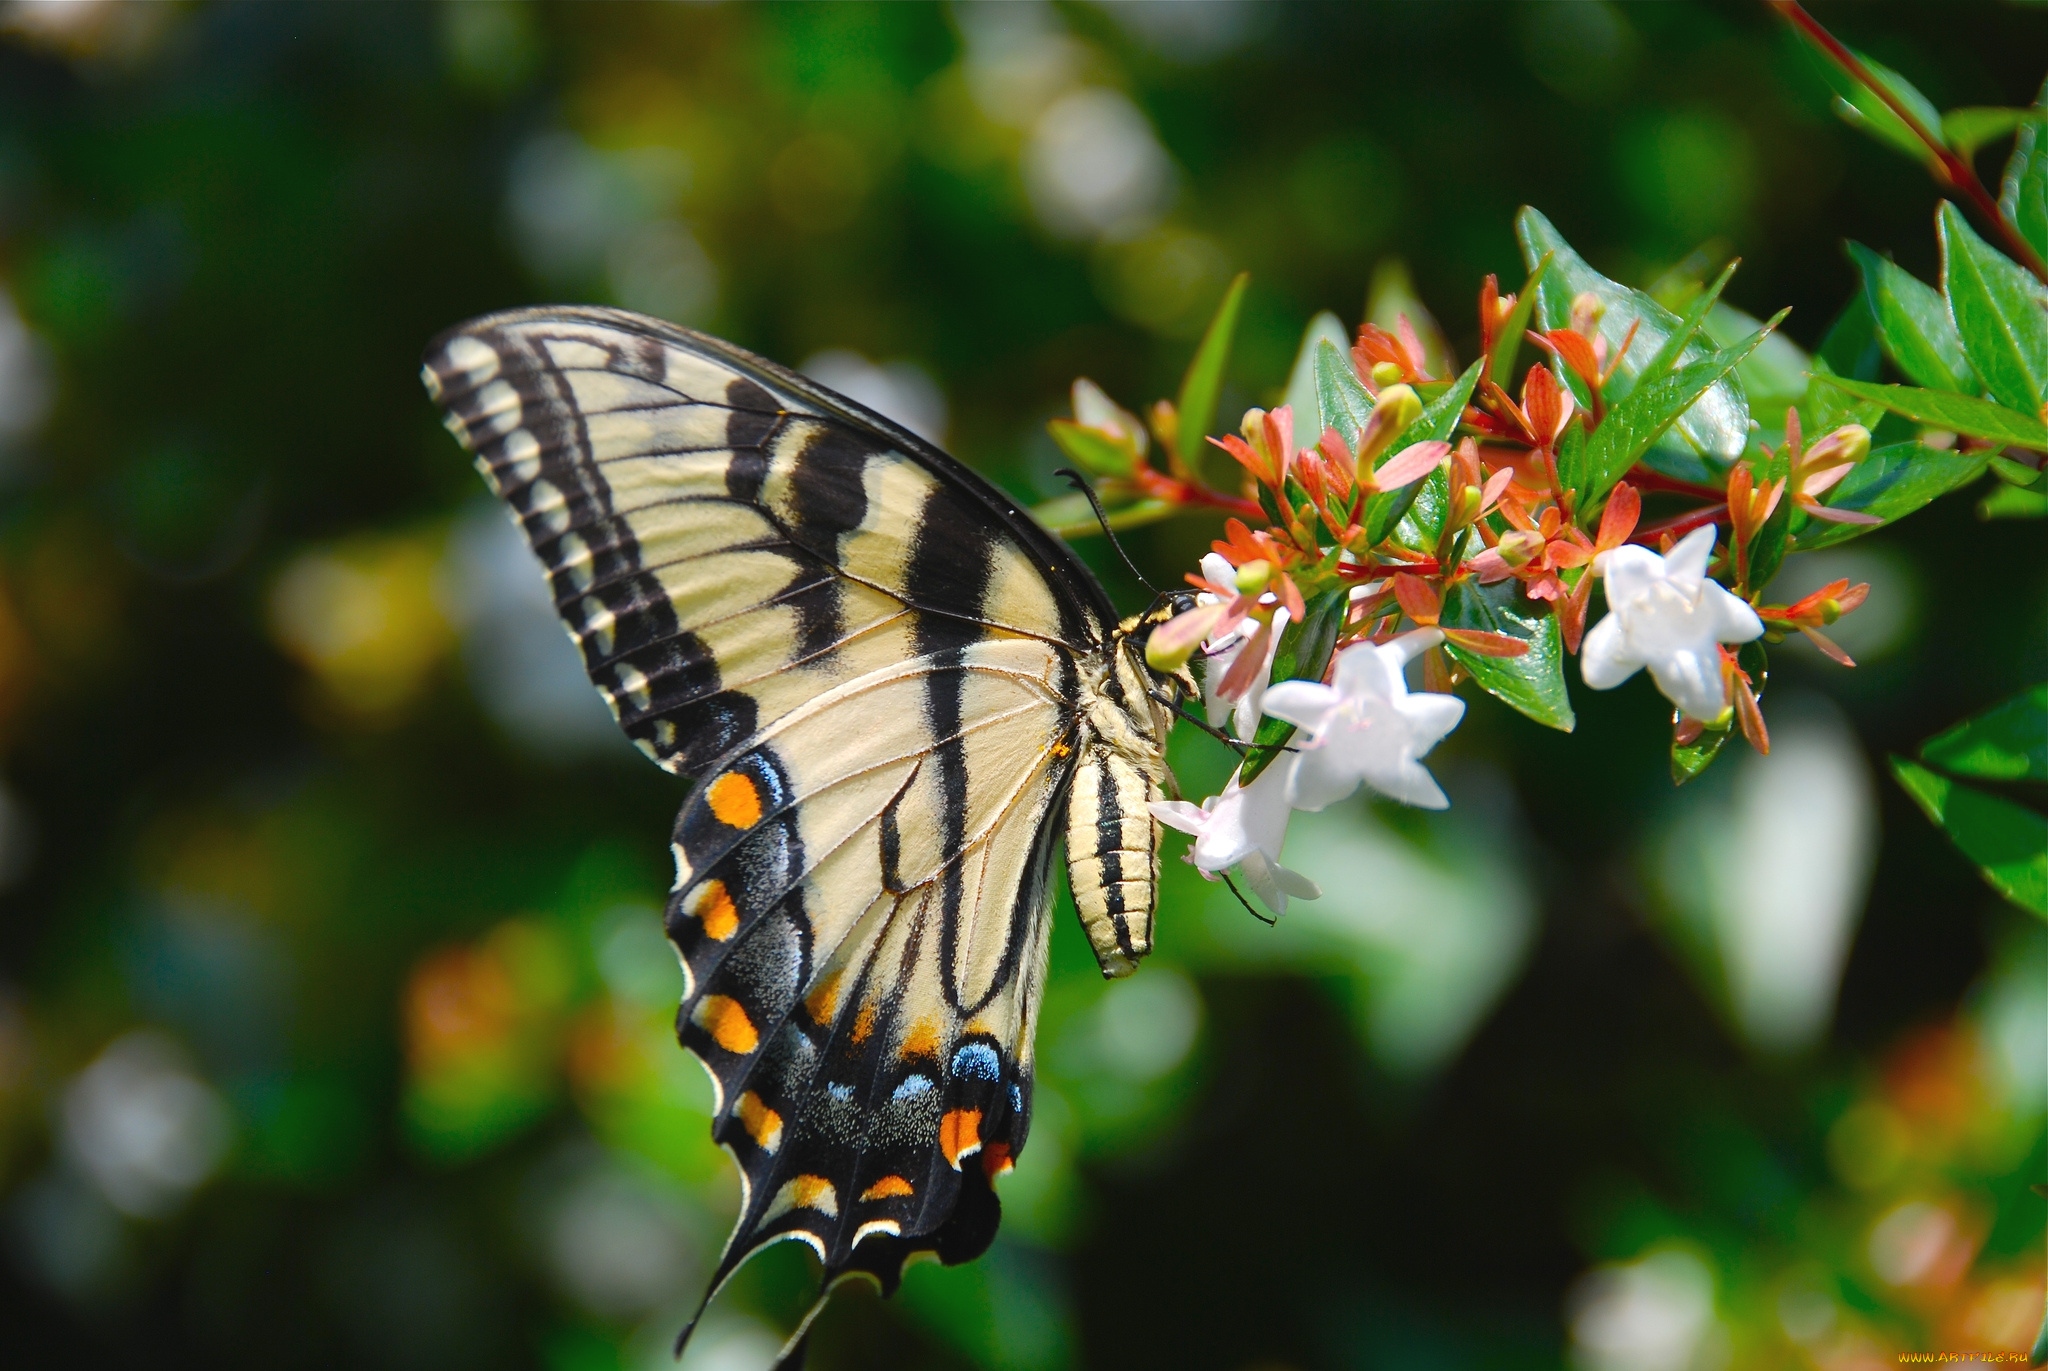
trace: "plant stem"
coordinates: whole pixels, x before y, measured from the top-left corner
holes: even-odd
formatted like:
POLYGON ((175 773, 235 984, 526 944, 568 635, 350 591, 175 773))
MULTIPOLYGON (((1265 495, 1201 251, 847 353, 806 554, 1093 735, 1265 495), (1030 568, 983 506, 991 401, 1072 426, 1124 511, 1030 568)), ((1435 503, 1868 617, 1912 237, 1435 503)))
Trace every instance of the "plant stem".
POLYGON ((1730 521, 1730 512, 1725 503, 1704 508, 1650 525, 1637 528, 1629 542, 1654 547, 1662 534, 1669 533, 1681 536, 1707 524, 1730 521))
POLYGON ((1995 229, 2012 256, 2043 282, 2048 284, 2048 263, 2004 215, 1981 181, 1971 163, 1951 150, 1937 133, 1927 128, 1916 114, 1879 82, 1864 64, 1795 0, 1764 0, 1767 4, 1818 46, 1850 78, 1877 96, 1929 150, 1937 178, 1964 196, 1995 229))
POLYGON ((1428 576, 1440 574, 1443 566, 1435 559, 1427 558, 1412 562, 1386 562, 1371 564, 1339 564, 1335 569, 1337 575, 1343 579, 1368 581, 1380 579, 1397 573, 1428 576))
POLYGON ((1631 468, 1625 479, 1640 491, 1650 491, 1688 495, 1718 501, 1726 496, 1722 489, 1686 481, 1664 475, 1639 463, 1631 468))
POLYGON ((1264 514, 1257 502, 1216 491, 1197 481, 1179 479, 1162 474, 1149 467, 1141 467, 1134 475, 1134 482, 1144 494, 1182 505, 1192 505, 1220 510, 1253 520, 1263 520, 1264 514))

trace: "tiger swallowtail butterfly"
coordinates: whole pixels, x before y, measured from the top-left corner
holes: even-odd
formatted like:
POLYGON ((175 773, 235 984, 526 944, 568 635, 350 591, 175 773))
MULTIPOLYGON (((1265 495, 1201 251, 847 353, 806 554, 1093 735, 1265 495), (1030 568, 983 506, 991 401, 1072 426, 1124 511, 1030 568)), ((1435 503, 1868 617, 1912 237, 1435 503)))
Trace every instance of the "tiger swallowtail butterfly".
POLYGON ((1171 608, 1119 622, 1101 586, 1070 550, 967 467, 888 420, 727 342, 618 309, 550 307, 493 314, 456 326, 429 345, 422 378, 450 428, 527 537, 591 677, 629 738, 655 762, 691 783, 673 831, 674 882, 664 922, 685 971, 677 1034, 715 1081, 714 1139, 732 1152, 744 1180, 741 1213, 704 1299, 766 1243, 801 1238, 823 1259, 824 1289, 787 1350, 800 1357, 806 1328, 838 1280, 864 1274, 892 1294, 912 1256, 969 1261, 992 1243, 1001 1212, 992 1184, 1022 1153, 1031 1112, 1034 1032, 1046 970, 1054 843, 1064 835, 1070 888, 1104 975, 1125 976, 1152 947, 1160 832, 1146 805, 1162 797, 1165 737, 1188 677, 1147 667, 1142 639, 1171 608))

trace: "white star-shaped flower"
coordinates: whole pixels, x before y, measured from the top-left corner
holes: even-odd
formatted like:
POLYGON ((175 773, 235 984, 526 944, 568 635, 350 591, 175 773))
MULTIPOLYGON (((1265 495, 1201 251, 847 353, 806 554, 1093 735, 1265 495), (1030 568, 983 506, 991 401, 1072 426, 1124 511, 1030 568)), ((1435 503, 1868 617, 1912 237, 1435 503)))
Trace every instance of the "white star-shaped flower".
POLYGON ((1321 897, 1318 885, 1278 862, 1291 812, 1288 802, 1289 781, 1297 761, 1295 754, 1283 754, 1245 788, 1234 774, 1224 791, 1197 806, 1183 801, 1154 801, 1148 807, 1159 822, 1197 838, 1187 858, 1207 879, 1216 880, 1225 871, 1236 867, 1261 901, 1277 913, 1285 914, 1289 896, 1311 900, 1321 897))
POLYGON ((1402 670, 1418 653, 1442 641, 1439 630, 1424 628, 1382 645, 1359 643, 1338 655, 1333 685, 1294 680, 1275 683, 1265 693, 1263 712, 1307 730, 1290 786, 1289 801, 1296 808, 1315 812, 1354 793, 1361 781, 1389 797, 1424 808, 1445 809, 1449 802, 1419 759, 1456 726, 1465 711, 1464 701, 1448 694, 1408 694, 1402 670))
POLYGON ((1764 628, 1754 609, 1705 574, 1718 534, 1711 523, 1684 537, 1665 557, 1637 545, 1626 545, 1605 553, 1595 568, 1603 574, 1609 611, 1585 636, 1580 659, 1582 678, 1591 689, 1612 689, 1646 666, 1659 689, 1686 715, 1701 722, 1715 722, 1729 706, 1718 644, 1748 642, 1762 635, 1764 628))
MULTIPOLYGON (((1220 727, 1227 717, 1231 720, 1231 733, 1242 741, 1251 742, 1258 723, 1260 708, 1281 634, 1290 619, 1284 607, 1275 612, 1272 627, 1264 639, 1265 662, 1243 695, 1234 701, 1222 695, 1220 687, 1253 637, 1258 622, 1243 618, 1219 626, 1204 643, 1206 662, 1203 677, 1205 714, 1211 727, 1220 727)), ((1212 584, 1231 585, 1237 573, 1227 560, 1212 551, 1201 559, 1203 574, 1212 584)), ((1206 592, 1196 595, 1198 605, 1219 602, 1219 597, 1206 592)))

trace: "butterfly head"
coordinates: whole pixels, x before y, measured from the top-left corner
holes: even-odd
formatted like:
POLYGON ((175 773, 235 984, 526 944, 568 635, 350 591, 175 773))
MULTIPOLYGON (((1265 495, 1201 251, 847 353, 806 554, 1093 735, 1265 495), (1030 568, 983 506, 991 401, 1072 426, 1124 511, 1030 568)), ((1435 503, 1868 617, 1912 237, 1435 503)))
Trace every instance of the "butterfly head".
POLYGON ((1184 590, 1160 592, 1145 611, 1127 618, 1119 624, 1116 635, 1122 645, 1127 646, 1157 689, 1154 693, 1170 692, 1176 705, 1183 700, 1200 697, 1201 691, 1187 665, 1170 672, 1160 671, 1146 663, 1145 649, 1151 633, 1168 621, 1195 608, 1197 603, 1194 593, 1184 590))

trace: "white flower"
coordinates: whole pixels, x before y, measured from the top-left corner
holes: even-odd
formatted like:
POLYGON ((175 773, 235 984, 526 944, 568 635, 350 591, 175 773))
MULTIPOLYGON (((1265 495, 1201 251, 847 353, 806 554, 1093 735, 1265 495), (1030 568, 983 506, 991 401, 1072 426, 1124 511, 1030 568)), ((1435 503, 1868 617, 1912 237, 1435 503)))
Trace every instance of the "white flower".
POLYGON ((1197 806, 1183 801, 1155 801, 1149 808, 1158 821, 1197 838, 1187 859, 1211 881, 1235 866, 1262 902, 1277 913, 1285 914, 1289 896, 1311 900, 1321 897, 1318 885, 1278 862, 1291 812, 1286 796, 1297 759, 1295 754, 1282 754, 1245 788, 1234 774, 1224 791, 1197 806))
POLYGON ((1448 800, 1419 759, 1456 726, 1466 709, 1463 701, 1447 694, 1408 694, 1402 669, 1419 652, 1442 641, 1441 631, 1424 628, 1383 645, 1357 644, 1338 655, 1334 687, 1308 681, 1282 681, 1265 692, 1264 712, 1308 730, 1290 786, 1289 801, 1295 808, 1317 811, 1352 794, 1362 781, 1389 797, 1424 808, 1446 809, 1448 800))
POLYGON ((1244 632, 1226 640, 1208 657, 1204 677, 1205 710, 1211 726, 1219 726, 1227 715, 1231 721, 1230 733, 1241 741, 1250 742, 1254 737, 1281 636, 1290 619, 1288 610, 1281 608, 1274 612, 1272 627, 1268 633, 1244 632), (1221 694, 1221 685, 1230 674, 1242 653, 1263 641, 1263 661, 1240 698, 1233 702, 1221 694))
MULTIPOLYGON (((1232 720, 1230 733, 1242 741, 1251 742, 1259 719, 1260 703, 1266 690, 1281 632, 1290 618, 1284 608, 1276 611, 1271 629, 1264 639, 1265 661, 1242 697, 1233 702, 1222 695, 1219 689, 1248 643, 1253 640, 1256 621, 1242 618, 1218 627, 1204 643, 1206 661, 1203 677, 1205 712, 1210 726, 1219 727, 1227 716, 1232 720)), ((1202 574, 1213 584, 1232 585, 1238 572, 1227 560, 1212 551, 1201 559, 1202 574)), ((1196 596, 1198 604, 1219 603, 1218 596, 1204 592, 1196 596)))
POLYGON ((1765 628, 1752 608, 1705 574, 1718 533, 1711 523, 1686 536, 1665 556, 1632 544, 1605 552, 1596 567, 1604 576, 1609 613, 1586 634, 1581 653, 1581 674, 1588 687, 1604 690, 1617 686, 1647 666, 1658 688, 1688 716, 1705 723, 1717 720, 1728 706, 1718 644, 1747 642, 1761 636, 1765 628))

